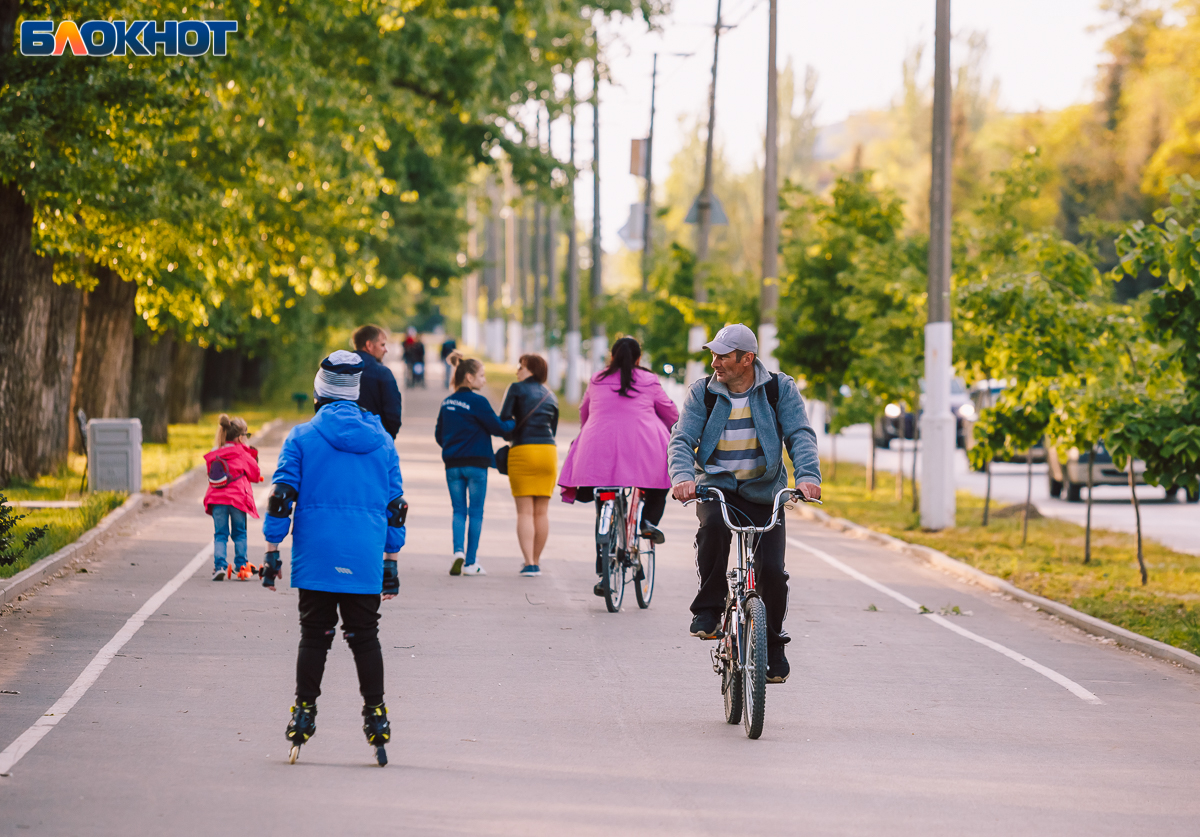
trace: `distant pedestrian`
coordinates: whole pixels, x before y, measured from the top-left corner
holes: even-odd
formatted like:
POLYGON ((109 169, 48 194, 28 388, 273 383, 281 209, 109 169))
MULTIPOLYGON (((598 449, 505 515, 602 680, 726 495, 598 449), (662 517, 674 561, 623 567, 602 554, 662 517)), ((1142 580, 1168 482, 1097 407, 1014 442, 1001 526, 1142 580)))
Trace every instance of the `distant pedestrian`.
POLYGON ((210 482, 204 498, 205 512, 212 516, 214 525, 214 570, 213 581, 220 581, 235 574, 239 580, 245 581, 251 578, 256 568, 248 562, 246 518, 247 513, 257 519, 259 515, 250 484, 263 481, 258 464, 258 450, 245 444, 249 435, 247 423, 241 418, 222 414, 219 418, 214 448, 204 456, 210 482), (232 534, 235 556, 233 568, 227 562, 227 549, 232 534))
POLYGON ((449 358, 457 349, 457 341, 452 337, 448 336, 441 345, 440 354, 443 363, 444 371, 444 388, 449 389, 451 384, 453 370, 449 358))
POLYGON ((488 468, 496 466, 490 437, 505 435, 512 432, 516 422, 499 420, 488 399, 478 392, 486 385, 486 374, 481 361, 462 357, 458 352, 452 352, 447 358, 454 370, 453 380, 456 391, 443 401, 435 428, 435 439, 441 448, 453 510, 452 526, 453 558, 450 575, 486 575, 477 560, 487 488, 488 468))
POLYGON ((360 407, 380 417, 384 430, 394 439, 402 425, 402 398, 394 374, 382 361, 387 352, 387 332, 377 325, 365 325, 354 331, 353 340, 357 355, 362 359, 364 364, 360 382, 360 394, 357 402, 360 407))
POLYGON ((263 531, 267 544, 262 585, 273 591, 283 567, 278 544, 292 531, 291 586, 298 590, 300 634, 296 671, 296 703, 285 735, 293 746, 292 761, 315 731, 316 699, 320 694, 327 655, 334 638, 340 612, 344 637, 354 656, 363 704, 363 730, 381 765, 387 763, 383 747, 391 736, 384 699, 384 666, 378 631, 381 600, 393 599, 399 591, 397 556, 405 541, 406 506, 397 452, 378 417, 357 406, 363 362, 355 353, 338 350, 321 362, 314 384, 319 410, 311 421, 293 428, 285 440, 276 468, 263 531))
POLYGON ((520 572, 523 577, 540 576, 540 557, 549 535, 548 506, 554 488, 558 462, 555 438, 559 417, 558 405, 553 392, 545 386, 548 370, 546 360, 539 355, 527 354, 519 358, 518 382, 509 387, 500 414, 501 420, 515 419, 507 461, 507 471, 517 510, 517 533, 525 564, 520 572))
POLYGON ((425 370, 425 346, 416 330, 409 326, 403 346, 403 355, 408 373, 406 383, 408 387, 425 386, 424 374, 425 370))

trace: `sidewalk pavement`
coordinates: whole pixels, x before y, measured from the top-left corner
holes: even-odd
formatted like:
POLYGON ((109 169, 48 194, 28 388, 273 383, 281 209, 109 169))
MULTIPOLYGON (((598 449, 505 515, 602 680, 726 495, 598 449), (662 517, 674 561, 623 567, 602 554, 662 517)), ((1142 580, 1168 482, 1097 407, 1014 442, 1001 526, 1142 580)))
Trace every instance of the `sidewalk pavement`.
MULTIPOLYGON (((480 560, 489 576, 450 578, 450 507, 432 428, 441 389, 406 393, 406 420, 397 443, 411 509, 400 599, 384 604, 381 627, 393 737, 388 768, 376 768, 362 734, 352 657, 340 641, 330 654, 315 738, 289 766, 285 739, 297 637, 295 591, 266 592, 257 583, 211 582, 206 564, 155 612, 64 719, 0 781, 1 832, 59 834, 236 834, 323 835, 367 830, 410 834, 549 835, 792 833, 871 835, 973 834, 1195 835, 1199 824, 1200 683, 1194 674, 1107 646, 1045 617, 875 546, 789 519, 791 589, 792 679, 768 690, 766 730, 758 742, 722 721, 720 692, 706 644, 686 635, 695 581, 691 545, 696 519, 677 504, 668 504, 654 604, 609 615, 593 595, 592 509, 553 502, 544 577, 522 579, 506 479, 492 473, 480 560), (960 606, 957 624, 1062 673, 1099 697, 1094 705, 1012 659, 930 622, 806 550, 822 550, 875 581, 931 607, 960 606)), ((81 573, 59 580, 0 619, 0 688, 21 693, 0 695, 0 748, 38 720, 133 613, 207 544, 212 531, 196 494, 146 510, 120 528, 81 573)), ((251 559, 262 554, 261 527, 251 527, 251 559)))

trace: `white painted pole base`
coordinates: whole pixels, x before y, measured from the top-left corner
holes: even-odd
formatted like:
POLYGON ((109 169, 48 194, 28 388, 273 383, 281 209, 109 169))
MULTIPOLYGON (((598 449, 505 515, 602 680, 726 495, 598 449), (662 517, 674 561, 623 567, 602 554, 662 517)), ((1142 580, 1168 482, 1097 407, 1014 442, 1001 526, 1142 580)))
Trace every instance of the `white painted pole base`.
POLYGON ((504 321, 498 318, 493 318, 486 321, 485 336, 485 351, 490 361, 501 362, 504 357, 504 321))
POLYGON ((933 530, 954 527, 956 507, 954 464, 956 434, 956 419, 950 409, 950 390, 952 375, 952 331, 950 322, 927 323, 925 334, 925 403, 920 422, 921 447, 922 451, 920 494, 920 515, 922 528, 933 530))
POLYGON ((555 392, 561 391, 565 374, 565 365, 562 347, 554 346, 548 349, 547 354, 548 376, 548 384, 551 390, 555 392))
POLYGON ((759 347, 758 358, 770 372, 780 372, 780 367, 774 353, 779 344, 777 337, 778 332, 777 327, 774 323, 762 323, 757 336, 759 347))
MULTIPOLYGON (((707 341, 707 328, 702 325, 695 325, 688 330, 688 353, 695 353, 703 350, 703 346, 707 341)), ((688 386, 706 376, 706 363, 698 360, 689 360, 686 365, 685 376, 685 384, 688 386)))
POLYGON ((522 324, 516 320, 512 320, 507 322, 507 362, 515 367, 523 351, 522 343, 523 331, 522 324))
POLYGON ((470 315, 465 315, 463 319, 462 329, 463 333, 463 348, 470 347, 475 348, 479 346, 479 323, 477 317, 470 315))
POLYGON ((601 329, 598 333, 594 333, 590 342, 589 351, 589 365, 590 373, 594 374, 602 369, 606 366, 609 353, 607 335, 605 329, 601 329))
POLYGON ((532 343, 532 350, 539 353, 544 353, 546 349, 544 330, 544 324, 538 323, 533 326, 532 343))
POLYGON ((566 383, 565 396, 568 403, 573 404, 578 404, 582 396, 581 374, 582 358, 580 353, 581 343, 581 334, 577 331, 570 331, 565 336, 566 362, 566 383))

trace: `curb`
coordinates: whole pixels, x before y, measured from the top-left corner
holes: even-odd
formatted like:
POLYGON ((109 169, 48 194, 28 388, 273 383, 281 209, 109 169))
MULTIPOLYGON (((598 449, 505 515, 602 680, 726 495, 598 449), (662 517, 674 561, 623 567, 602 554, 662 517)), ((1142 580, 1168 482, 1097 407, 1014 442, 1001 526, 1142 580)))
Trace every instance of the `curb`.
POLYGON ((0 591, 0 607, 7 605, 29 590, 40 584, 46 584, 65 566, 81 556, 84 550, 94 541, 121 520, 137 509, 145 495, 135 492, 121 506, 108 513, 96 526, 82 534, 77 540, 46 557, 39 560, 30 567, 5 581, 0 591))
POLYGON ((1066 605, 1026 591, 1010 583, 932 548, 909 543, 841 518, 835 518, 825 512, 799 505, 794 511, 801 517, 816 522, 856 539, 872 541, 892 551, 901 553, 954 575, 984 588, 1007 595, 1063 620, 1088 633, 1112 640, 1118 644, 1152 657, 1170 662, 1200 673, 1200 656, 1125 629, 1079 611, 1066 605))
MULTIPOLYGON (((0 608, 6 606, 31 589, 41 584, 47 584, 67 565, 81 556, 84 550, 114 525, 139 507, 139 503, 150 495, 135 492, 121 506, 108 513, 96 526, 85 532, 75 541, 54 553, 39 560, 30 567, 9 579, 4 580, 0 592, 0 608)), ((192 488, 206 472, 204 466, 197 466, 152 494, 169 500, 176 494, 192 488)), ((265 424, 259 432, 260 439, 266 440, 286 426, 283 418, 277 418, 265 424)))

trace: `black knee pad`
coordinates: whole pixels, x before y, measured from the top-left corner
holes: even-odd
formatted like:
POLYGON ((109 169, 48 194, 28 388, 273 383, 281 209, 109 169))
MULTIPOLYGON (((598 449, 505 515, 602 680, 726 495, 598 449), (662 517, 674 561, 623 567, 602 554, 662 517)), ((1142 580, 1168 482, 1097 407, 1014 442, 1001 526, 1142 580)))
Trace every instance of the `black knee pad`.
POLYGON ((353 631, 344 630, 344 639, 353 652, 364 651, 380 650, 381 646, 378 640, 378 628, 371 628, 373 629, 353 631))
POLYGON ((301 626, 301 636, 299 647, 317 649, 328 651, 331 647, 336 633, 336 629, 323 630, 301 626))

